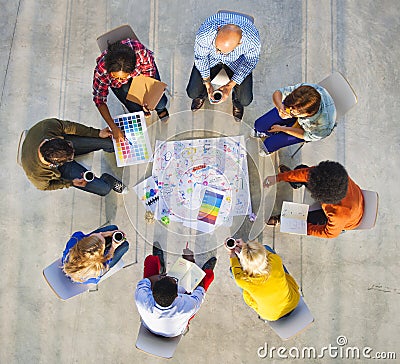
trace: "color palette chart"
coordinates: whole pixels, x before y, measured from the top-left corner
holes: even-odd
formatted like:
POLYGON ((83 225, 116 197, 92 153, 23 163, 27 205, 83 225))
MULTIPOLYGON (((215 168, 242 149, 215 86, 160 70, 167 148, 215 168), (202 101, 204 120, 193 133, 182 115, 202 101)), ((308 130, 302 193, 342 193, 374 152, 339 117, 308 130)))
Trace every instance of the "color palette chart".
POLYGON ((136 112, 127 114, 119 115, 114 118, 115 124, 124 132, 125 136, 124 142, 117 142, 114 138, 113 140, 117 166, 120 167, 142 163, 147 162, 151 156, 151 147, 146 125, 144 114, 143 112, 136 112))
POLYGON ((198 213, 197 220, 213 225, 215 225, 218 215, 224 196, 220 191, 213 189, 206 189, 204 195, 200 208, 198 213))

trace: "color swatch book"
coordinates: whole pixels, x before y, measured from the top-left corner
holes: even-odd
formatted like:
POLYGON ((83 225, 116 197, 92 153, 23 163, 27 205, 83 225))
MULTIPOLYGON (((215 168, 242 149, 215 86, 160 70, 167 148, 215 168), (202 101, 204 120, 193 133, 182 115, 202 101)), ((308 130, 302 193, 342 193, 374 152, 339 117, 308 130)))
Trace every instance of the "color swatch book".
POLYGON ((119 167, 148 162, 152 155, 152 151, 146 125, 144 113, 141 110, 141 112, 119 115, 114 118, 115 124, 125 133, 125 139, 123 143, 118 142, 113 138, 114 147, 117 165, 119 167))

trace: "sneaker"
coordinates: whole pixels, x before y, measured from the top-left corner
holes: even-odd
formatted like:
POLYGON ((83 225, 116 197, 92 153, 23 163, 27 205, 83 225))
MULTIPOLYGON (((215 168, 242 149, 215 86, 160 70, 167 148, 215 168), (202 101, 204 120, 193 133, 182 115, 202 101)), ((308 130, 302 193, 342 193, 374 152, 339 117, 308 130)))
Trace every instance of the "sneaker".
POLYGON ((276 216, 271 216, 267 222, 265 223, 269 226, 275 226, 279 224, 280 222, 280 216, 278 215, 274 215, 276 216))
POLYGON ((250 132, 249 136, 252 138, 259 138, 259 136, 256 130, 254 129, 253 128, 250 132))
POLYGON ((264 157, 268 156, 270 153, 265 150, 264 148, 260 147, 259 152, 259 156, 264 157))
POLYGON ((291 169, 287 166, 283 164, 280 164, 278 167, 278 169, 279 173, 283 173, 291 171, 291 169))
POLYGON ((166 273, 166 269, 165 264, 163 251, 159 242, 157 241, 156 240, 153 244, 153 256, 158 256, 158 257, 160 261, 161 269, 160 274, 164 274, 166 273))
POLYGON ((202 265, 202 270, 204 270, 209 269, 214 270, 215 266, 217 262, 217 258, 215 257, 213 257, 211 258, 205 262, 203 266, 202 265))
POLYGON ((102 176, 103 180, 111 186, 114 191, 121 194, 125 194, 128 193, 128 188, 120 181, 111 175, 107 173, 104 173, 102 176))
POLYGON ((163 109, 159 112, 157 111, 158 116, 161 121, 166 124, 167 122, 168 124, 169 118, 169 114, 167 109, 165 108, 163 109))

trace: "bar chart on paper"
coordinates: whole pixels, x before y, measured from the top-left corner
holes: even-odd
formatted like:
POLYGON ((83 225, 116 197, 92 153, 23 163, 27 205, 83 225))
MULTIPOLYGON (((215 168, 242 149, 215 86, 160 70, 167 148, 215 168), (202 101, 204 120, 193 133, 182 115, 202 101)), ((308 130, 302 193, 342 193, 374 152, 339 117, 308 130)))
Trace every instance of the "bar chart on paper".
POLYGON ((138 112, 134 113, 126 114, 116 116, 114 119, 115 124, 125 133, 125 139, 123 142, 119 142, 114 139, 113 140, 117 166, 120 167, 147 162, 150 158, 152 153, 145 120, 144 113, 142 112, 138 112))

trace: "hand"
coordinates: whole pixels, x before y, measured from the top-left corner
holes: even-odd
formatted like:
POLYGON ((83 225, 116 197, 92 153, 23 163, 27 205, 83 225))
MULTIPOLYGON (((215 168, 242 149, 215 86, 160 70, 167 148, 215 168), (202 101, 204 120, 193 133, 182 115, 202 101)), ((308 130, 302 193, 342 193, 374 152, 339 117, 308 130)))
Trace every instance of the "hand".
POLYGON ((148 104, 146 103, 145 102, 142 106, 145 116, 147 117, 151 115, 150 109, 148 108, 148 104))
POLYGON ((286 110, 285 106, 283 104, 279 107, 277 107, 278 112, 280 117, 283 119, 285 119, 292 118, 292 117, 286 110))
POLYGON ((125 139, 124 133, 116 126, 112 129, 112 133, 113 137, 115 140, 121 142, 119 143, 123 143, 125 139))
POLYGON ((222 93, 223 94, 220 102, 224 102, 228 98, 233 87, 229 83, 225 85, 220 87, 219 89, 222 93))
POLYGON ((110 129, 108 128, 110 127, 105 127, 104 129, 100 130, 99 135, 100 138, 104 138, 111 137, 112 135, 112 133, 110 129))
POLYGON ((274 174, 273 176, 269 176, 264 180, 263 185, 264 188, 268 188, 272 186, 277 183, 276 177, 274 174))
POLYGON ((284 132, 285 130, 285 126, 280 125, 276 124, 275 124, 270 127, 272 128, 267 131, 273 133, 280 132, 284 132))
POLYGON ((72 180, 72 184, 77 187, 84 187, 88 184, 87 183, 83 178, 78 179, 80 178, 76 178, 72 180))
POLYGON ((213 92, 214 94, 214 89, 211 83, 212 82, 207 82, 203 85, 205 85, 207 91, 208 97, 208 98, 212 100, 213 92))

